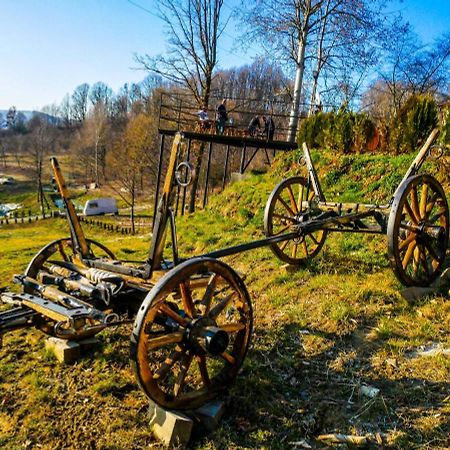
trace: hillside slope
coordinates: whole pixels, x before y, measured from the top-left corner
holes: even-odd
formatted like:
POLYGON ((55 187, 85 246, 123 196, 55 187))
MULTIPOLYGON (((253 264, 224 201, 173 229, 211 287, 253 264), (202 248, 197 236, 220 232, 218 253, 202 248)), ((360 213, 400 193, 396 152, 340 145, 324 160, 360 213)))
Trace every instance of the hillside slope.
MULTIPOLYGON (((315 448, 323 448, 314 439, 325 433, 363 434, 371 432, 385 433, 390 449, 448 449, 450 407, 449 398, 450 361, 439 351, 426 357, 418 356, 421 346, 450 347, 450 308, 447 292, 409 304, 400 294, 401 286, 396 280, 389 266, 384 236, 329 235, 321 253, 303 267, 293 270, 285 267, 267 247, 224 259, 243 275, 254 305, 255 320, 253 342, 244 366, 227 400, 231 406, 216 433, 195 442, 192 447, 208 449, 239 448, 301 448, 308 444, 315 448), (364 384, 381 390, 371 399, 360 392, 364 384)), ((44 336, 37 332, 23 332, 6 336, 0 356, 0 447, 5 448, 93 448, 148 448, 154 441, 147 426, 146 401, 135 382, 127 360, 129 326, 100 334, 101 345, 97 352, 70 367, 59 366, 43 349, 44 336)), ((226 246, 261 238, 264 205, 272 189, 287 174, 305 174, 296 152, 278 158, 269 174, 252 176, 227 188, 222 194, 212 197, 207 210, 178 218, 178 234, 181 256, 192 256, 226 246)), ((361 155, 339 158, 327 152, 314 152, 313 156, 324 183, 325 194, 331 200, 383 202, 388 199, 413 155, 390 158, 384 155, 361 155)), ((51 238, 68 234, 65 224, 60 221, 0 229, 1 281, 22 270, 31 254, 51 238)), ((149 244, 148 237, 119 237, 86 227, 86 234, 103 242, 123 258, 143 260, 149 244)), ((430 170, 439 174, 439 165, 430 164, 430 170)))

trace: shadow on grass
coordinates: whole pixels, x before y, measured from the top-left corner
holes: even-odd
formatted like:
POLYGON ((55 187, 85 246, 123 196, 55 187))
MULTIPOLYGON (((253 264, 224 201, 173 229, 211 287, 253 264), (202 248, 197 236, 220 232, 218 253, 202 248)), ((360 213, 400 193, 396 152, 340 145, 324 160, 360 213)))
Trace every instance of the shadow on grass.
MULTIPOLYGON (((295 448, 303 439, 315 448, 322 448, 315 440, 316 435, 328 433, 360 434, 380 432, 392 435, 390 448, 406 449, 427 448, 445 448, 450 431, 449 420, 435 410, 448 404, 450 383, 429 381, 410 376, 402 369, 390 376, 385 366, 391 363, 383 360, 377 368, 372 359, 376 350, 383 345, 382 339, 367 338, 369 326, 374 324, 375 317, 345 336, 300 327, 295 324, 286 324, 273 331, 257 330, 246 363, 231 392, 229 413, 224 422, 228 442, 239 447, 260 448, 264 446, 276 449, 295 448), (326 342, 323 348, 312 356, 307 356, 303 344, 307 338, 326 342), (372 386, 380 390, 378 395, 372 398, 363 395, 360 391, 362 385, 372 386), (417 425, 428 420, 428 425, 417 425)), ((219 431, 209 439, 220 439, 224 431, 219 431)))

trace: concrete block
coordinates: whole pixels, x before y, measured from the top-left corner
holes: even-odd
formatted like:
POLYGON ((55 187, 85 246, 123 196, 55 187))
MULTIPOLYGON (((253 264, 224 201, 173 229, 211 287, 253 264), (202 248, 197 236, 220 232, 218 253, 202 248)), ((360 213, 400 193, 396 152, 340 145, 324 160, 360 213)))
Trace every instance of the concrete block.
POLYGON ((77 342, 80 346, 81 353, 84 354, 90 351, 99 346, 99 340, 95 337, 91 337, 77 342))
POLYGON ((189 414, 194 416, 196 420, 206 431, 211 432, 217 429, 224 414, 225 410, 225 406, 224 402, 220 401, 216 401, 204 405, 198 409, 189 414))
POLYGON ((445 286, 450 280, 450 268, 446 268, 442 273, 432 284, 431 286, 439 288, 445 286))
POLYGON ((401 291, 401 294, 407 301, 412 302, 416 301, 426 296, 434 294, 438 291, 436 288, 424 287, 410 287, 401 291))
POLYGON ((193 420, 186 415, 179 412, 165 410, 152 402, 150 402, 149 412, 150 414, 150 423, 153 432, 157 438, 161 441, 169 448, 185 448, 190 440, 193 426, 193 420))
POLYGON ((51 337, 46 340, 45 346, 48 351, 52 352, 60 363, 70 364, 76 361, 84 354, 88 352, 98 345, 99 341, 95 337, 89 338, 79 341, 74 341, 66 340, 54 337, 51 337))
POLYGON ((81 348, 79 343, 73 341, 69 341, 61 339, 55 337, 51 337, 46 340, 45 347, 48 351, 52 352, 60 363, 69 364, 75 361, 80 358, 81 354, 81 348))

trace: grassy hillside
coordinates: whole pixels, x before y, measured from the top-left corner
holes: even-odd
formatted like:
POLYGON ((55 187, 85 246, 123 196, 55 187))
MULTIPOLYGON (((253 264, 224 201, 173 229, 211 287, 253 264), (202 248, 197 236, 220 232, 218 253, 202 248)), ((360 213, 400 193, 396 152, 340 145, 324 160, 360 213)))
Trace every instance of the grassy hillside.
MULTIPOLYGON (((449 447, 450 424, 450 360, 442 354, 425 357, 416 355, 419 347, 434 344, 450 347, 450 308, 447 292, 410 304, 400 296, 401 286, 396 280, 388 264, 385 237, 348 235, 330 235, 321 254, 306 265, 296 270, 287 269, 267 247, 227 258, 229 264, 243 274, 254 305, 255 319, 253 342, 242 371, 227 400, 231 406, 217 431, 208 437, 200 437, 192 444, 195 449, 245 448, 304 448, 305 442, 315 448, 321 448, 314 438, 324 433, 364 434, 368 432, 386 432, 389 447, 400 449, 443 449, 449 447), (359 390, 364 383, 381 390, 375 398, 364 397, 359 390)), ((146 401, 136 384, 128 364, 129 325, 100 334, 100 349, 69 367, 62 366, 44 351, 44 336, 38 332, 20 332, 6 336, 0 355, 0 447, 10 449, 98 448, 109 449, 148 448, 156 444, 147 426, 146 401)), ((296 152, 278 158, 270 174, 252 176, 227 188, 222 194, 213 197, 207 210, 178 220, 180 255, 189 256, 262 237, 263 210, 268 194, 285 174, 305 174, 296 152)), ((384 155, 363 155, 339 158, 329 153, 315 152, 313 156, 324 184, 325 193, 330 200, 383 202, 390 197, 413 154, 390 158, 384 155)), ((32 255, 49 240, 67 235, 67 228, 62 220, 55 222, 45 221, 18 227, 0 228, 0 285, 7 285, 12 274, 22 271, 32 255)), ((121 258, 144 259, 150 238, 105 234, 86 226, 86 234, 106 244, 121 258)), ((429 169, 439 175, 439 167, 432 164, 429 169)))

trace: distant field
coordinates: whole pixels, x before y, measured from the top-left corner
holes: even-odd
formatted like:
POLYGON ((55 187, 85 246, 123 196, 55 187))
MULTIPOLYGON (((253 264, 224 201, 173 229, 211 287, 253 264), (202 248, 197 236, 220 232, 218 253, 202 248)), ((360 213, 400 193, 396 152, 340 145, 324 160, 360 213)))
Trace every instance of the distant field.
MULTIPOLYGON (((197 449, 253 448, 302 448, 299 442, 303 441, 318 449, 314 438, 323 433, 363 434, 370 432, 384 432, 390 449, 444 449, 449 447, 450 423, 450 359, 442 354, 425 357, 414 354, 420 347, 435 344, 450 348, 450 307, 448 287, 439 294, 410 304, 400 295, 401 287, 389 267, 385 237, 330 235, 319 256, 303 267, 292 271, 285 268, 266 247, 225 259, 231 266, 243 274, 254 305, 255 319, 253 342, 242 371, 228 397, 230 406, 218 431, 193 443, 197 449), (367 398, 359 392, 362 385, 377 387, 381 393, 374 398, 367 398)), ((129 326, 100 334, 101 349, 70 367, 61 366, 44 351, 44 336, 36 331, 11 334, 5 337, 0 361, 0 447, 7 449, 40 448, 45 449, 66 448, 143 449, 156 444, 148 428, 147 404, 134 379, 128 363, 129 326)), ((303 168, 297 165, 298 155, 279 161, 267 176, 255 175, 226 189, 222 194, 213 197, 207 210, 178 220, 180 254, 188 256, 262 237, 262 220, 265 201, 276 183, 287 173, 302 173, 303 168)), ((327 153, 315 153, 329 199, 386 201, 412 155, 395 158, 359 156, 344 160, 327 153)), ((0 286, 8 285, 12 274, 22 271, 33 254, 49 240, 69 234, 63 220, 0 228, 0 286)), ((121 258, 143 260, 149 245, 149 236, 122 236, 87 227, 86 234, 109 246, 121 258)))

